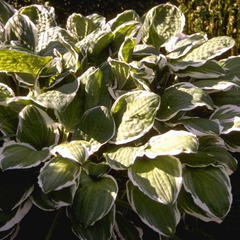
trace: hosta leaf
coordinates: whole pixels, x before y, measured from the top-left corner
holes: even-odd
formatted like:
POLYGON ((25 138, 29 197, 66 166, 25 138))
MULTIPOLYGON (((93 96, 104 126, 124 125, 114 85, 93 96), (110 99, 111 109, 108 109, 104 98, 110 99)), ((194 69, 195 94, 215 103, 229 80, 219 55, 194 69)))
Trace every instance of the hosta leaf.
POLYGON ((80 91, 78 90, 76 93, 75 97, 72 100, 66 107, 64 111, 60 111, 56 110, 54 112, 59 122, 63 125, 66 130, 66 132, 74 131, 75 129, 79 124, 81 118, 84 112, 84 100, 82 95, 80 91))
POLYGON ((70 142, 64 142, 54 147, 51 151, 51 153, 57 155, 61 155, 62 157, 71 159, 81 164, 89 157, 88 152, 86 147, 84 141, 74 141, 70 142))
POLYGON ((20 46, 26 47, 34 52, 38 42, 38 34, 37 29, 33 22, 25 15, 20 14, 16 14, 11 18, 9 19, 5 26, 5 39, 6 41, 11 43, 11 44, 15 45, 14 42, 18 42, 16 43, 21 45, 20 46))
POLYGON ((84 170, 87 174, 88 175, 92 177, 99 178, 105 175, 110 172, 111 169, 109 165, 105 162, 95 163, 90 160, 85 162, 84 162, 83 166, 82 166, 84 170))
POLYGON ((56 26, 55 16, 54 9, 53 7, 49 7, 45 8, 44 5, 39 5, 35 4, 33 5, 25 6, 20 9, 18 13, 23 14, 29 17, 36 26, 38 31, 38 34, 40 34, 50 28, 56 26))
POLYGON ((148 158, 155 158, 156 156, 165 155, 177 155, 181 153, 196 153, 198 148, 198 141, 196 137, 196 136, 191 133, 185 131, 181 131, 171 130, 161 135, 153 136, 155 137, 150 138, 149 142, 147 143, 143 152, 148 158))
POLYGON ((92 108, 85 112, 82 117, 79 125, 77 129, 74 133, 72 139, 73 140, 84 140, 90 143, 91 145, 91 149, 89 149, 90 153, 96 152, 100 147, 111 139, 115 133, 115 123, 111 113, 106 107, 102 106, 98 106, 93 108, 92 108))
POLYGON ((180 10, 180 9, 173 5, 169 4, 162 4, 152 8, 152 9, 147 12, 144 18, 144 20, 142 28, 142 39, 144 43, 151 44, 158 48, 166 42, 168 41, 175 35, 182 32, 185 22, 185 18, 183 14, 180 10))
POLYGON ((118 57, 120 61, 129 62, 131 62, 132 58, 132 54, 136 41, 136 39, 134 38, 126 38, 122 45, 121 46, 118 53, 118 57))
MULTIPOLYGON (((235 81, 230 81, 226 80, 219 78, 221 79, 211 79, 201 80, 194 82, 194 85, 200 88, 209 92, 209 93, 216 92, 217 92, 216 96, 217 98, 221 98, 221 92, 219 91, 228 91, 232 88, 234 87, 238 87, 237 83, 233 82, 235 81)), ((214 100, 215 100, 214 96, 213 99, 214 100)), ((217 102, 215 101, 214 101, 215 103, 217 102)), ((212 95, 211 96, 212 98, 212 95)), ((228 102, 228 99, 227 100, 228 102)))
POLYGON ((10 169, 24 169, 34 167, 39 165, 40 163, 45 161, 49 157, 49 149, 45 149, 38 151, 31 146, 31 145, 24 143, 17 143, 13 141, 12 141, 5 143, 1 149, 0 150, 0 165, 3 171, 10 169))
POLYGON ((82 40, 85 37, 92 32, 97 28, 97 25, 90 19, 80 14, 74 13, 68 17, 67 21, 66 28, 74 38, 75 39, 78 41, 82 40))
POLYGON ((45 107, 55 109, 59 111, 64 111, 68 105, 73 99, 74 98, 79 87, 80 82, 77 80, 74 81, 70 83, 67 83, 65 84, 60 87, 53 90, 49 90, 41 94, 36 97, 36 100, 42 103, 45 107))
POLYGON ((110 105, 111 101, 107 86, 106 85, 102 71, 98 68, 96 68, 96 69, 92 67, 87 70, 80 78, 81 83, 84 85, 84 110, 86 111, 94 107, 99 106, 104 106, 110 108, 111 104, 110 105))
POLYGON ((49 63, 52 59, 52 57, 43 57, 25 52, 18 51, 8 49, 10 50, 0 50, 0 71, 4 71, 18 73, 27 73, 31 74, 35 79, 43 67, 49 63))
POLYGON ((17 131, 17 138, 22 142, 28 143, 32 146, 38 150, 40 150, 45 147, 48 147, 55 144, 58 141, 59 137, 57 126, 52 119, 48 116, 46 112, 45 112, 39 108, 32 105, 28 105, 20 112, 19 117, 19 123, 17 131))
POLYGON ((228 150, 232 152, 240 152, 240 144, 239 131, 234 131, 230 132, 231 133, 221 135, 222 140, 223 139, 228 150))
POLYGON ((169 53, 165 56, 169 59, 177 59, 184 56, 185 55, 192 49, 195 48, 203 43, 207 41, 207 37, 206 33, 196 33, 189 36, 182 33, 178 33, 170 39, 170 41, 165 44, 164 43, 165 48, 169 53))
POLYGON ((239 80, 240 78, 239 68, 240 60, 240 56, 231 56, 226 59, 223 59, 219 61, 221 66, 225 69, 228 70, 230 70, 239 80))
POLYGON ((0 106, 0 128, 1 132, 5 134, 6 135, 15 135, 18 123, 18 113, 13 110, 12 108, 3 106, 0 106))
POLYGON ((220 135, 222 128, 220 125, 219 121, 215 120, 215 121, 205 118, 193 117, 195 118, 187 117, 181 117, 183 118, 179 119, 179 122, 183 124, 186 129, 197 136, 202 136, 212 134, 220 135))
POLYGON ((10 212, 4 212, 0 211, 0 232, 8 230, 20 222, 25 216, 29 211, 31 209, 32 203, 29 199, 28 201, 27 201, 14 210, 10 212))
POLYGON ((216 109, 212 115, 210 117, 211 120, 219 120, 220 124, 223 128, 221 133, 223 134, 227 134, 233 131, 240 131, 240 107, 238 106, 228 104, 220 107, 216 109))
POLYGON ((138 43, 140 39, 140 36, 139 36, 141 32, 140 30, 141 24, 139 21, 132 20, 132 21, 125 22, 119 26, 113 31, 114 37, 112 42, 111 43, 111 48, 114 54, 116 51, 116 53, 120 51, 121 46, 127 38, 132 38, 136 39, 136 43, 138 43))
POLYGON ((218 223, 222 222, 221 221, 213 216, 206 212, 201 208, 194 202, 192 197, 191 194, 185 191, 184 187, 182 187, 177 200, 179 210, 184 212, 188 214, 198 218, 202 220, 207 222, 211 221, 215 221, 218 223))
MULTIPOLYGON (((14 170, 2 172, 0 169, 0 180, 1 184, 0 189, 0 210, 8 212, 9 211, 11 211, 16 208, 29 197, 33 190, 34 178, 34 176, 32 172, 25 170, 14 170)), ((1 217, 0 220, 1 222, 1 217)))
POLYGON ((104 156, 109 165, 112 169, 119 170, 123 170, 129 168, 134 162, 137 156, 138 149, 137 147, 125 146, 121 146, 123 145, 119 146, 115 146, 109 149, 107 152, 103 153, 104 156))
POLYGON ((186 83, 178 83, 171 86, 165 90, 161 97, 162 97, 161 105, 159 110, 157 114, 157 118, 162 121, 166 121, 174 117, 178 112, 183 111, 189 111, 197 107, 201 106, 205 106, 209 109, 211 110, 215 107, 211 99, 204 91, 199 88, 195 87, 193 84, 185 82, 186 83))
POLYGON ((83 227, 79 224, 74 215, 75 214, 69 207, 67 212, 68 216, 72 222, 72 230, 76 236, 80 239, 93 240, 99 239, 110 240, 112 239, 114 225, 115 219, 115 207, 112 207, 112 208, 102 219, 98 221, 93 225, 86 228, 83 227))
POLYGON ((124 62, 112 59, 109 58, 108 61, 111 67, 112 72, 115 78, 115 86, 113 86, 113 91, 114 89, 123 90, 131 90, 136 88, 136 86, 130 74, 131 66, 128 64, 124 62))
POLYGON ((15 14, 16 10, 15 8, 5 1, 0 1, 0 25, 5 25, 9 18, 10 18, 15 14))
POLYGON ((81 167, 74 161, 70 159, 57 156, 59 157, 55 157, 48 162, 41 168, 40 173, 38 177, 38 183, 44 193, 48 193, 52 191, 60 190, 75 184, 75 183, 79 177, 81 172, 81 167))
POLYGON ((156 113, 159 107, 160 103, 160 97, 153 93, 145 91, 137 91, 133 92, 130 92, 123 95, 118 98, 115 102, 112 107, 112 111, 116 124, 116 128, 117 128, 115 136, 110 140, 115 144, 121 144, 132 141, 141 137, 152 128, 155 119, 156 113))
POLYGON ((130 239, 133 240, 141 240, 143 235, 142 229, 138 228, 133 223, 129 221, 124 217, 122 213, 118 212, 116 212, 116 219, 115 226, 115 230, 117 233, 118 237, 124 240, 130 239))
POLYGON ((152 45, 150 44, 139 44, 135 45, 133 53, 133 57, 136 58, 149 57, 147 56, 153 55, 158 56, 160 52, 159 51, 159 50, 152 45))
POLYGON ((107 175, 101 178, 95 179, 97 178, 92 178, 83 173, 82 174, 79 187, 75 195, 74 202, 72 206, 72 209, 74 212, 78 223, 84 228, 88 227, 94 224, 108 214, 112 207, 115 201, 117 195, 118 189, 117 183, 113 177, 109 175, 107 175))
POLYGON ((164 204, 170 205, 174 203, 181 188, 182 180, 181 165, 177 158, 170 156, 161 156, 154 159, 140 158, 136 159, 132 167, 128 170, 128 175, 130 179, 133 183, 135 185, 145 194, 151 199, 164 204))
POLYGON ((212 215, 220 221, 225 217, 229 210, 232 202, 231 187, 230 180, 228 176, 225 171, 220 168, 215 167, 195 168, 186 167, 183 168, 183 180, 184 186, 187 192, 191 193, 194 201, 198 206, 211 215, 212 215))
POLYGON ((172 236, 176 230, 176 226, 180 219, 180 213, 175 205, 171 205, 171 206, 160 203, 155 201, 151 199, 143 193, 135 186, 129 181, 127 183, 127 194, 128 200, 130 204, 133 209, 140 217, 143 222, 155 231, 162 235, 168 236, 172 236))
POLYGON ((0 83, 0 105, 6 105, 6 101, 12 97, 16 96, 15 95, 15 94, 11 88, 6 85, 2 83, 0 83))
POLYGON ((215 57, 220 55, 225 52, 231 48, 235 45, 235 41, 233 38, 226 36, 219 36, 211 39, 207 41, 198 47, 189 52, 188 54, 183 57, 176 60, 170 61, 170 66, 172 67, 174 71, 176 71, 180 69, 184 69, 188 67, 189 66, 194 66, 198 67, 202 65, 208 60, 212 59, 215 57))
POLYGON ((234 105, 240 107, 239 99, 240 97, 240 90, 239 86, 233 86, 227 91, 223 91, 209 94, 212 99, 215 105, 217 106, 230 105, 228 104, 234 105))
POLYGON ((113 34, 111 30, 102 30, 98 28, 88 35, 81 41, 79 41, 76 45, 80 50, 83 49, 83 50, 87 49, 88 57, 89 57, 89 61, 95 63, 98 57, 99 59, 100 57, 100 55, 103 50, 109 45, 113 38, 113 34))
POLYGON ((174 73, 179 77, 183 77, 182 78, 186 77, 190 77, 198 79, 204 79, 217 78, 225 75, 225 71, 224 70, 217 62, 218 61, 213 61, 208 61, 202 65, 198 67, 194 67, 190 66, 183 70, 180 70, 174 73))
POLYGON ((112 31, 113 31, 118 27, 127 22, 135 20, 136 21, 141 21, 140 17, 139 16, 135 10, 126 10, 124 11, 116 16, 116 17, 109 21, 108 23, 110 26, 112 31))
POLYGON ((225 146, 224 142, 220 137, 212 135, 207 135, 209 136, 203 136, 199 138, 199 147, 198 152, 194 154, 184 155, 181 158, 181 162, 193 167, 200 167, 211 166, 211 165, 219 167, 224 167, 226 171, 229 175, 236 171, 237 167, 237 162, 235 158, 229 153, 225 146))
POLYGON ((36 206, 42 210, 47 211, 52 211, 60 208, 66 206, 72 205, 76 190, 77 190, 78 186, 78 182, 77 180, 75 184, 56 191, 52 191, 46 194, 42 190, 37 184, 34 187, 34 191, 32 195, 32 201, 36 206))

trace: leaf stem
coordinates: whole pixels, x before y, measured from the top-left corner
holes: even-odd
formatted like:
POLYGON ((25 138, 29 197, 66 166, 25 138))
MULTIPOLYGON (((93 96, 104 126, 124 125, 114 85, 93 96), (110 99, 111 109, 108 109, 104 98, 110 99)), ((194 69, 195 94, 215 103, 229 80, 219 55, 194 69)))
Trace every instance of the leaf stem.
POLYGON ((60 208, 59 211, 58 209, 54 218, 51 226, 49 230, 45 240, 50 240, 54 239, 53 236, 54 238, 54 234, 60 220, 63 214, 63 209, 66 209, 64 208, 60 208))

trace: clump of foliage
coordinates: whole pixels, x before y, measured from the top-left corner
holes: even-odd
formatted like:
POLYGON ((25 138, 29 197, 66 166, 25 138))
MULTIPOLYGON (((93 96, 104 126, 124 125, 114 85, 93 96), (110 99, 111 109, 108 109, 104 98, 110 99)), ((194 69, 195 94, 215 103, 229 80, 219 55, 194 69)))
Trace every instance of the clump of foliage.
POLYGON ((3 144, 0 150, 0 235, 2 239, 15 234, 21 221, 33 205, 44 211, 59 211, 64 209, 72 225, 72 230, 79 239, 142 239, 145 233, 143 226, 147 226, 158 234, 161 239, 170 238, 174 236, 181 217, 192 216, 205 221, 222 222, 231 209, 232 199, 230 176, 237 168, 237 162, 230 152, 240 152, 239 132, 240 116, 239 94, 240 76, 238 68, 240 61, 239 56, 220 59, 221 54, 232 48, 236 42, 230 37, 224 36, 208 39, 205 33, 183 34, 185 18, 179 8, 170 4, 161 4, 153 7, 142 18, 133 10, 127 10, 108 21, 98 13, 86 16, 76 13, 69 16, 65 27, 60 27, 55 20, 54 8, 36 4, 23 7, 17 10, 5 2, 0 0, 1 41, 0 50, 0 124, 3 144), (142 223, 129 221, 129 217, 134 211, 142 223))
POLYGON ((212 37, 225 35, 230 36, 236 40, 236 46, 232 50, 232 55, 240 54, 240 31, 239 33, 240 25, 240 1, 236 0, 229 1, 219 0, 210 0, 212 1, 204 0, 199 0, 195 1, 187 0, 177 0, 180 9, 182 10, 186 17, 187 23, 185 26, 185 31, 189 33, 198 32, 202 31, 207 33, 209 37, 212 37))

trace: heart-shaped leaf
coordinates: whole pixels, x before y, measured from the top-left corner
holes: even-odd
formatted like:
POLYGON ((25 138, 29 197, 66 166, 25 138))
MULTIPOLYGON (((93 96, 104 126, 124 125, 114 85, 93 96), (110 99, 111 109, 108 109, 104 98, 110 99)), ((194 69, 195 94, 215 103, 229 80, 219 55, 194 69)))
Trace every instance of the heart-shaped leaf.
POLYGON ((38 150, 40 150, 45 147, 48 147, 52 145, 56 144, 59 138, 57 127, 57 126, 53 120, 47 115, 47 113, 39 108, 32 105, 28 105, 20 112, 19 117, 19 123, 17 131, 17 138, 22 142, 28 143, 32 146, 38 150))
POLYGON ((55 157, 48 162, 41 168, 40 173, 38 177, 38 183, 44 193, 48 193, 52 191, 60 190, 75 184, 80 175, 81 171, 81 167, 74 161, 70 159, 61 157, 59 156, 60 157, 55 157))
POLYGON ((114 205, 107 214, 93 225, 86 228, 83 227, 79 224, 74 215, 75 214, 72 210, 71 208, 68 208, 67 214, 70 219, 72 223, 72 230, 76 236, 80 239, 94 240, 98 239, 111 240, 113 235, 114 226, 115 220, 115 207, 114 205))
POLYGON ((182 177, 181 166, 180 161, 176 158, 172 156, 161 156, 154 159, 140 158, 136 159, 134 163, 128 172, 129 179, 146 195, 153 200, 161 203, 170 205, 174 203, 181 188, 182 181, 182 177))
POLYGON ((115 133, 115 123, 111 113, 106 107, 102 106, 99 106, 92 108, 85 112, 80 121, 80 123, 77 129, 74 133, 72 139, 75 140, 84 140, 90 143, 91 144, 91 148, 89 149, 90 153, 91 154, 97 151, 100 147, 111 139, 115 133))
POLYGON ((129 181, 127 183, 127 194, 128 200, 130 204, 133 209, 140 217, 143 222, 155 231, 162 235, 169 236, 173 236, 176 230, 176 226, 180 220, 180 213, 175 204, 170 206, 155 201, 151 199, 143 193, 135 186, 129 181))
POLYGON ((231 187, 230 180, 227 174, 223 169, 211 166, 207 167, 195 168, 185 166, 183 169, 183 180, 184 186, 187 192, 191 193, 194 201, 198 206, 208 213, 216 218, 220 221, 226 216, 230 209, 232 201, 231 187))
POLYGON ((116 124, 116 132, 115 136, 110 141, 115 144, 121 144, 125 143, 130 142, 141 137, 152 128, 155 119, 156 113, 159 107, 160 103, 160 97, 152 92, 142 91, 137 91, 133 92, 130 92, 123 95, 118 98, 115 102, 112 107, 112 111, 116 124))
POLYGON ((115 201, 117 195, 118 189, 117 183, 116 183, 115 179, 111 176, 106 175, 102 178, 94 179, 90 177, 83 173, 82 172, 79 188, 76 192, 74 202, 72 206, 72 210, 74 211, 76 218, 79 224, 84 228, 88 227, 94 224, 105 216, 109 213, 115 201))

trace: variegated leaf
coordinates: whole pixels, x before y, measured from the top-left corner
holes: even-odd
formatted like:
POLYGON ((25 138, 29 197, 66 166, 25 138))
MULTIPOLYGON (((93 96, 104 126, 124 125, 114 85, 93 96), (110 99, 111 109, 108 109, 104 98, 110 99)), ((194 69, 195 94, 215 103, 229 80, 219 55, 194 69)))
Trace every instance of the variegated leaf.
POLYGON ((137 152, 140 150, 136 147, 126 146, 121 146, 115 146, 109 149, 107 152, 103 153, 104 156, 109 165, 112 169, 119 170, 123 170, 129 168, 134 162, 137 156, 137 152))
POLYGON ((152 128, 155 119, 156 113, 159 107, 160 103, 160 97, 152 92, 142 91, 133 91, 135 92, 130 92, 123 95, 118 98, 115 102, 112 107, 112 111, 116 124, 116 132, 115 136, 110 141, 115 144, 121 144, 125 143, 130 142, 141 137, 152 128))
POLYGON ((182 180, 182 174, 180 161, 176 158, 172 156, 160 156, 153 159, 149 159, 145 157, 136 159, 133 165, 129 169, 128 174, 129 178, 133 183, 136 186, 145 194, 150 198, 155 201, 165 204, 170 205, 174 203, 181 188, 182 180))
POLYGON ((19 114, 19 123, 17 131, 17 138, 22 142, 28 143, 35 148, 35 149, 40 150, 45 147, 49 147, 57 143, 57 142, 59 138, 59 134, 56 123, 48 116, 46 112, 39 108, 32 105, 27 105, 19 114))
POLYGON ((187 192, 191 193, 194 201, 198 206, 208 213, 216 218, 218 222, 221 222, 224 217, 226 216, 230 209, 232 201, 231 186, 230 180, 226 172, 221 168, 209 166, 209 167, 194 168, 185 166, 183 169, 183 180, 184 186, 187 192))
POLYGON ((71 208, 67 208, 67 214, 70 219, 72 223, 72 230, 76 236, 80 239, 94 240, 99 239, 110 240, 112 239, 115 221, 115 206, 113 206, 107 214, 101 219, 94 223, 94 225, 89 226, 85 228, 78 222, 71 208))
POLYGON ((189 166, 194 167, 202 167, 209 166, 224 167, 225 171, 230 175, 231 174, 235 171, 237 170, 237 161, 228 151, 225 146, 225 144, 223 140, 219 137, 215 135, 207 135, 199 138, 199 147, 198 152, 193 154, 183 155, 181 158, 181 162, 184 163, 189 166))
POLYGON ((64 158, 59 156, 53 158, 48 162, 41 168, 40 173, 38 177, 38 183, 44 193, 47 193, 65 188, 75 184, 75 183, 79 177, 81 172, 81 168, 80 165, 73 160, 66 158, 64 158))
POLYGON ((167 155, 177 155, 181 153, 196 153, 198 149, 198 140, 195 135, 191 133, 186 131, 181 131, 171 130, 163 134, 152 137, 145 146, 145 149, 141 152, 149 158, 155 158, 156 156, 167 155))
POLYGON ((11 142, 4 143, 3 147, 0 150, 0 165, 3 171, 10 169, 25 169, 37 166, 48 159, 50 157, 49 154, 49 149, 43 149, 38 151, 31 146, 30 144, 24 143, 17 143, 13 141, 9 141, 11 142))
POLYGON ((83 172, 81 176, 80 183, 79 187, 75 195, 74 201, 72 207, 78 223, 84 228, 86 228, 92 225, 95 225, 95 223, 106 216, 111 210, 115 201, 118 191, 118 187, 117 183, 113 177, 109 175, 96 179, 90 177, 83 172))
POLYGON ((158 48, 166 42, 167 42, 175 35, 182 32, 185 22, 185 18, 183 14, 180 10, 180 9, 173 5, 169 4, 161 4, 152 8, 148 11, 144 17, 144 20, 142 28, 142 39, 144 43, 151 44, 158 48))
POLYGON ((158 233, 165 236, 173 236, 176 230, 177 225, 180 220, 180 213, 175 204, 170 206, 155 201, 151 199, 143 193, 135 186, 129 181, 127 183, 127 194, 128 200, 132 208, 140 217, 143 222, 148 226, 158 233))
POLYGON ((158 110, 157 117, 160 121, 166 121, 172 118, 182 111, 189 111, 197 107, 204 106, 208 108, 209 110, 213 110, 214 106, 214 105, 209 95, 199 88, 196 87, 192 84, 188 82, 183 82, 185 83, 178 83, 171 86, 167 88, 161 96, 162 99, 160 109, 158 110))

